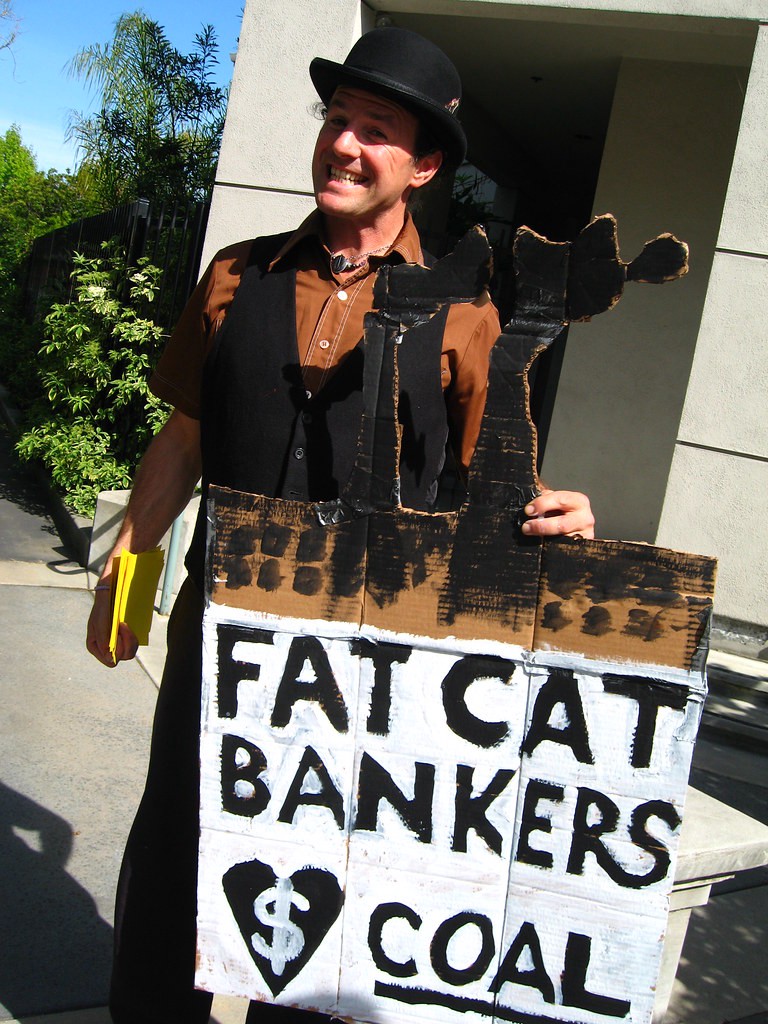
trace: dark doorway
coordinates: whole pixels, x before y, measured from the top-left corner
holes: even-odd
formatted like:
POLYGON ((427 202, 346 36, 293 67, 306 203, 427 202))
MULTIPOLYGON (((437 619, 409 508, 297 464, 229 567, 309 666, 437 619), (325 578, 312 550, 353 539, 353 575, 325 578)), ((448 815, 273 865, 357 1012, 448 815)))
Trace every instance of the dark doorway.
MULTIPOLYGON (((467 165, 457 171, 452 200, 442 186, 414 215, 430 249, 438 255, 450 250, 474 216, 485 225, 494 249, 494 275, 491 290, 503 323, 508 321, 514 300, 512 246, 516 229, 523 224, 558 242, 573 238, 590 219, 622 49, 600 28, 583 20, 552 20, 552 12, 542 11, 539 19, 451 17, 418 14, 396 15, 397 23, 425 34, 448 52, 459 68, 464 86, 461 117, 469 142, 467 165)), ((539 463, 543 455, 566 342, 565 334, 537 361, 532 372, 531 411, 537 426, 539 463)))

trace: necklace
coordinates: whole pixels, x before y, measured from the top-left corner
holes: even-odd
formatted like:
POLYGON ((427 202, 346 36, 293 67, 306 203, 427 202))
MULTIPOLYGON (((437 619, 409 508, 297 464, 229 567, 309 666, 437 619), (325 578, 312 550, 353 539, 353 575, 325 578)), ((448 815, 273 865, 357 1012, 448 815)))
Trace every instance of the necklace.
POLYGON ((350 259, 341 252, 331 254, 330 267, 334 275, 345 273, 363 266, 369 256, 380 252, 389 247, 389 242, 373 250, 360 254, 353 260, 350 259))

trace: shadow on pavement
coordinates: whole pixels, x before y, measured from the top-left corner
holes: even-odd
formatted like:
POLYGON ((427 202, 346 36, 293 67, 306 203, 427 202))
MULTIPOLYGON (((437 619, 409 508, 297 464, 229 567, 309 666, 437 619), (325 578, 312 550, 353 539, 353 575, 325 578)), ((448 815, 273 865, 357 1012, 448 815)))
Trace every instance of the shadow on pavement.
POLYGON ((765 970, 766 944, 768 940, 768 889, 764 886, 712 897, 707 906, 698 908, 692 917, 677 975, 678 992, 673 1013, 668 1016, 668 1024, 680 1021, 702 1024, 723 1024, 725 1020, 738 1021, 768 1007, 768 975, 765 970))
POLYGON ((65 870, 73 848, 73 830, 64 819, 0 782, 0 962, 0 1002, 15 1018, 106 1003, 112 944, 112 928, 99 915, 93 897, 65 870))
MULTIPOLYGON (((760 1021, 760 1010, 766 1015, 762 1024, 768 1024, 768 972, 766 968, 766 950, 768 946, 768 868, 757 868, 714 886, 708 904, 695 910, 691 918, 677 974, 672 1000, 665 1024, 724 1024, 727 1020, 737 1024, 760 1021)), ((738 745, 699 736, 690 781, 696 788, 768 825, 768 758, 763 754, 742 749, 738 745)))

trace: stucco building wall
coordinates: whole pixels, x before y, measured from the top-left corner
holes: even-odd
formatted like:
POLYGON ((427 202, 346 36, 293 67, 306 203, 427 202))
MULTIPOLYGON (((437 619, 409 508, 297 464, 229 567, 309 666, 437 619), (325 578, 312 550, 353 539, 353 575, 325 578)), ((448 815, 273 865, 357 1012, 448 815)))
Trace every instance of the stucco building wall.
POLYGON ((670 231, 690 245, 690 271, 682 280, 663 286, 628 285, 616 308, 586 324, 574 324, 570 329, 544 465, 545 479, 586 490, 592 498, 603 537, 655 541, 706 294, 739 120, 743 83, 733 68, 683 63, 624 60, 619 73, 592 213, 612 212, 618 220, 621 257, 628 260, 640 252, 645 241, 663 231, 670 231), (719 145, 712 146, 711 126, 717 124, 719 145))
POLYGON ((659 543, 688 547, 720 558, 718 612, 736 622, 768 626, 768 573, 768 309, 768 25, 760 25, 724 211, 658 533, 659 543))
POLYGON ((299 223, 313 208, 310 162, 318 124, 313 109, 317 97, 308 74, 309 61, 318 55, 341 61, 360 34, 373 26, 373 14, 356 0, 292 0, 289 11, 284 5, 266 0, 247 0, 244 13, 202 264, 206 264, 221 246, 243 238, 283 231, 299 223))

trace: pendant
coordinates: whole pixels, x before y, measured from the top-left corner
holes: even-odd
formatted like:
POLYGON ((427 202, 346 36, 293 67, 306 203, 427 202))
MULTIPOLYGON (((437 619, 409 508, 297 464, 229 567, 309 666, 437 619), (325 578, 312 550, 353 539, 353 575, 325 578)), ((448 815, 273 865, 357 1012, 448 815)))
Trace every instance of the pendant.
POLYGON ((354 267, 355 265, 349 261, 344 254, 339 254, 332 256, 330 265, 333 274, 335 275, 346 272, 354 267))

